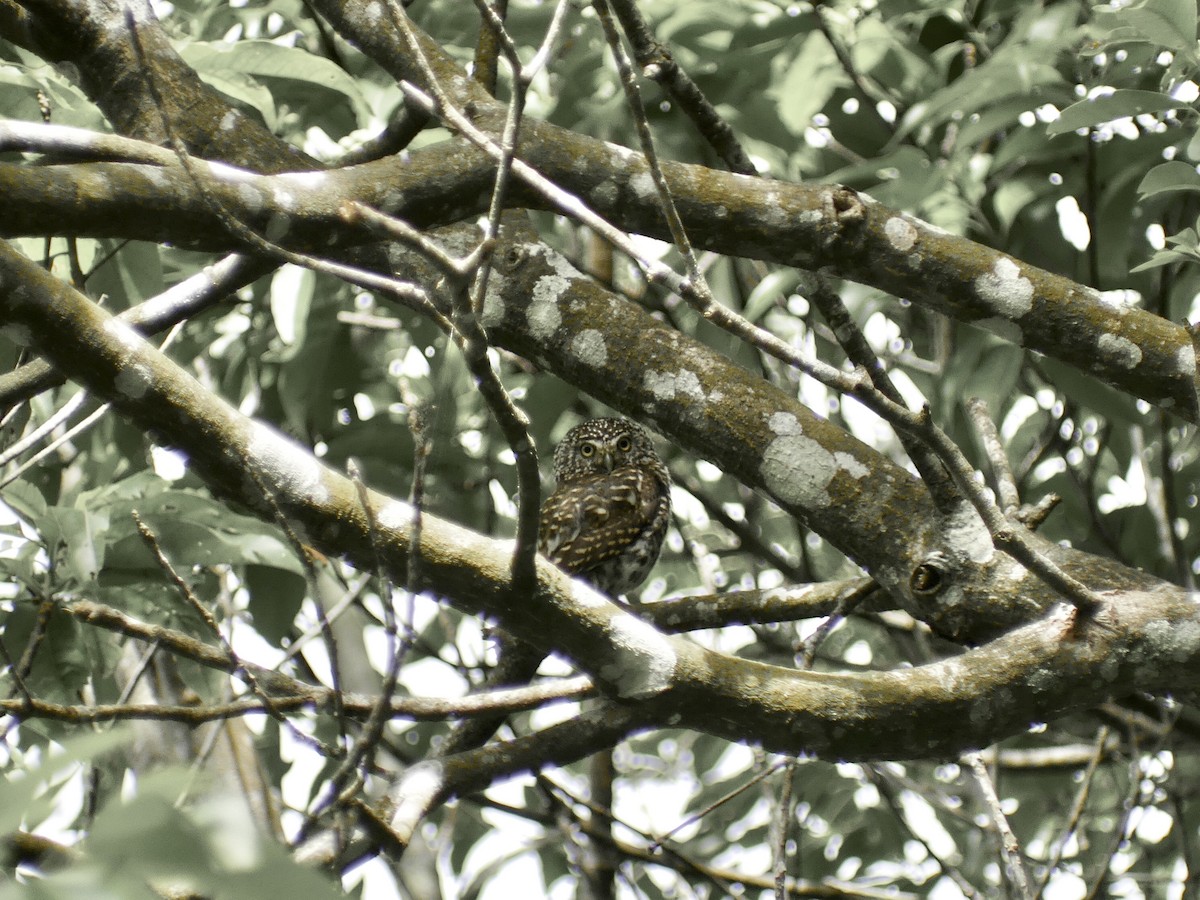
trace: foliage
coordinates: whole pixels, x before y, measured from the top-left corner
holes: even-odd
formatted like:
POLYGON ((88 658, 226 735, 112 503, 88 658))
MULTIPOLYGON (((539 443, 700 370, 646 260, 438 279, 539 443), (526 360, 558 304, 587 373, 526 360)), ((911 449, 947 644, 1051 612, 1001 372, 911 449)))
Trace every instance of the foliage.
MULTIPOLYGON (((1124 3, 891 0, 819 3, 648 0, 639 7, 656 35, 729 124, 761 172, 782 180, 844 185, 934 225, 1174 322, 1193 317, 1200 284, 1196 5, 1179 0, 1124 3)), ((95 627, 71 605, 91 601, 311 683, 376 693, 394 640, 386 603, 409 629, 396 696, 460 696, 482 681, 494 653, 478 617, 301 546, 303 537, 207 484, 142 423, 104 414, 22 469, 6 456, 0 620, 6 700, 197 707, 255 695, 254 673, 222 671, 195 657, 148 660, 155 643, 95 627)), ((338 760, 365 729, 332 704, 193 727, 146 720, 129 729, 8 710, 0 810, 4 830, 44 833, 83 852, 52 865, 7 867, 0 896, 141 896, 179 884, 204 896, 320 895, 367 880, 366 896, 491 895, 519 876, 530 895, 571 896, 591 848, 583 832, 605 814, 588 806, 588 762, 549 769, 434 809, 401 862, 387 855, 361 869, 343 859, 331 882, 284 852, 325 808, 338 760), (250 837, 231 849, 227 832, 255 814, 225 800, 238 742, 256 757, 247 792, 280 798, 283 841, 250 837), (209 765, 211 785, 192 782, 209 765)), ((773 754, 694 730, 661 727, 617 746, 612 807, 619 896, 766 894, 780 846, 797 889, 824 886, 831 896, 991 896, 1010 889, 995 823, 965 760, 850 762, 773 754)), ((463 352, 433 320, 334 276, 285 264, 189 319, 172 336, 166 352, 207 390, 312 448, 322 461, 395 498, 421 491, 423 511, 487 535, 510 538, 517 529, 515 456, 463 352)), ((933 418, 981 469, 987 466, 964 401, 986 399, 1023 498, 1061 497, 1044 535, 1190 588, 1200 557, 1192 520, 1200 455, 1171 411, 954 316, 847 277, 838 292, 910 405, 929 402, 933 418)), ((1080 710, 993 747, 995 782, 1031 873, 1059 896, 1169 896, 1197 890, 1196 710, 1184 703, 1143 696, 1080 710)), ((379 132, 404 104, 397 81, 301 1, 232 4, 187 0, 155 8, 180 58, 227 102, 276 137, 329 165, 379 132)), ((642 601, 850 578, 859 571, 838 540, 680 446, 659 442, 676 480, 674 529, 642 601)), ((677 331, 734 360, 902 465, 904 450, 881 419, 703 317, 576 221, 544 211, 531 213, 539 238, 677 331)), ((25 234, 11 243, 114 312, 134 308, 213 263, 211 248, 123 239, 114 235, 25 234)), ((571 4, 553 60, 529 85, 526 116, 637 149, 636 125, 592 6, 571 4)), ((701 260, 718 301, 790 345, 841 366, 846 353, 810 302, 808 277, 769 261, 712 253, 701 260)), ((108 132, 116 127, 69 68, 25 41, 0 0, 0 116, 108 132)), ((893 670, 959 652, 903 612, 842 619, 816 651, 817 671, 893 670)), ((490 349, 506 389, 525 411, 542 458, 579 418, 607 412, 587 391, 512 353, 490 349)), ((745 658, 794 668, 820 618, 703 632, 696 640, 745 658)), ((722 168, 714 151, 659 81, 641 78, 642 95, 660 156, 722 168)), ((394 718, 378 738, 363 797, 378 800, 397 771, 438 747, 450 725, 394 718)), ((416 0, 409 14, 457 62, 473 59, 481 21, 472 3, 416 0)), ((96 405, 71 381, 17 407, 12 434, 27 433, 75 400, 74 423, 96 405)), ((555 4, 510 0, 505 27, 528 64, 551 23, 555 4)), ((580 710, 572 704, 512 715, 505 736, 530 734, 580 710)), ((640 251, 684 272, 680 250, 646 241, 640 251)), ((452 139, 436 122, 415 136, 406 153, 452 139)), ((16 366, 26 355, 10 330, 0 341, 5 364, 16 366)), ((6 143, 0 161, 27 164, 31 158, 6 143)), ((500 100, 513 94, 501 64, 500 100)))

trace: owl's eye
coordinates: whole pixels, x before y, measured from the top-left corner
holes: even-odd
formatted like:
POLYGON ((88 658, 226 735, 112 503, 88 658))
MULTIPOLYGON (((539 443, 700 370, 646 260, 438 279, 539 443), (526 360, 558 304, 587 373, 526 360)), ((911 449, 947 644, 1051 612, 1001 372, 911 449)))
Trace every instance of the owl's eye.
POLYGON ((630 438, 626 436, 623 436, 618 439, 616 446, 619 451, 624 452, 628 452, 632 446, 630 438))
POLYGON ((596 450, 595 445, 589 442, 584 442, 579 448, 580 455, 584 458, 590 458, 595 455, 596 450))

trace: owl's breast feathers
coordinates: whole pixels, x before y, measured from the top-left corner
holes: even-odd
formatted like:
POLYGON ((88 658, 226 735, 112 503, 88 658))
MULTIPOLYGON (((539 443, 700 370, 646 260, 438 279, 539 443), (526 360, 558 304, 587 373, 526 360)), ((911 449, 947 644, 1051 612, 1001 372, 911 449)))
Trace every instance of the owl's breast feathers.
POLYGON ((627 576, 614 578, 609 563, 637 547, 639 560, 627 574, 631 577, 640 572, 643 579, 657 558, 670 509, 669 478, 646 467, 624 466, 607 473, 600 473, 560 485, 543 505, 538 549, 565 571, 588 579, 601 589, 614 593, 632 589, 627 576))

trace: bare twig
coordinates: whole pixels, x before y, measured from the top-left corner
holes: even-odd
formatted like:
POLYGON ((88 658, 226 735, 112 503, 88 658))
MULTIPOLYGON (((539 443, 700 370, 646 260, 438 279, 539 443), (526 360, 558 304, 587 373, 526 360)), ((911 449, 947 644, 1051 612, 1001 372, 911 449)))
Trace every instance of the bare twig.
POLYGON ((1045 868, 1037 886, 1036 897, 1040 898, 1062 859, 1071 838, 1075 833, 1081 821, 1099 765, 1107 753, 1110 730, 1107 726, 1101 726, 1098 730, 1092 751, 1081 779, 1071 808, 1058 838, 1051 844, 1045 864, 1045 868))
POLYGON ((987 806, 1001 839, 1001 845, 1010 882, 1020 897, 1029 900, 1033 897, 1020 846, 1004 813, 991 776, 980 754, 977 752, 968 754, 966 758, 970 765, 976 782, 987 806))
POLYGON ((609 0, 626 36, 631 43, 637 63, 642 69, 643 75, 663 86, 730 170, 739 174, 757 175, 757 171, 728 122, 722 117, 696 84, 677 62, 668 47, 655 40, 635 0, 609 0))
POLYGON ((788 839, 795 810, 793 795, 793 783, 797 761, 789 759, 782 768, 783 775, 771 828, 773 835, 772 847, 775 900, 789 900, 789 892, 787 883, 788 839))
MULTIPOLYGON (((896 406, 905 407, 904 399, 892 381, 883 365, 850 315, 849 311, 825 276, 815 272, 811 278, 812 286, 809 296, 825 318, 837 340, 852 363, 866 371, 874 388, 896 406)), ((920 473, 937 505, 943 510, 950 509, 961 500, 961 496, 950 481, 943 463, 938 456, 918 435, 903 430, 898 433, 906 451, 920 473)))
POLYGON ((263 702, 265 710, 283 725, 292 729, 300 740, 329 752, 318 740, 298 732, 274 706, 272 696, 259 683, 255 673, 241 662, 228 642, 212 614, 195 594, 191 587, 179 574, 163 550, 156 534, 145 523, 135 509, 132 514, 137 531, 164 573, 183 599, 208 627, 221 646, 223 652, 233 665, 232 673, 245 680, 252 691, 263 702))
POLYGON ((628 107, 632 113, 642 151, 659 197, 659 203, 665 217, 675 245, 683 257, 688 273, 688 285, 690 289, 685 296, 695 299, 705 306, 716 303, 701 269, 695 252, 674 202, 669 185, 660 165, 637 81, 622 43, 607 0, 592 0, 616 64, 628 107))
POLYGON ((1020 507, 1020 499, 1016 481, 1008 461, 1007 456, 994 422, 990 416, 986 401, 979 398, 968 398, 967 409, 980 440, 990 465, 1000 507, 1006 516, 1016 516, 1020 507))

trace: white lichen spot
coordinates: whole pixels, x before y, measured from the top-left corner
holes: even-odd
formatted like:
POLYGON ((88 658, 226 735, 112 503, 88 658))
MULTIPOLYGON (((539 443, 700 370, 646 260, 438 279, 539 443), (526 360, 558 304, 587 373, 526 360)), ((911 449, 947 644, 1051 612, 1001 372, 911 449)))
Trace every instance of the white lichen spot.
POLYGON ((219 129, 223 131, 229 131, 235 129, 239 115, 237 111, 230 109, 223 117, 219 125, 219 129))
POLYGON ((759 209, 761 219, 765 224, 776 228, 785 226, 789 221, 789 217, 782 204, 782 200, 778 191, 770 190, 764 193, 762 204, 759 209))
POLYGON ((572 577, 570 598, 572 602, 582 609, 596 609, 604 607, 611 603, 610 598, 598 591, 584 580, 572 577))
POLYGON ((635 197, 642 202, 648 202, 654 200, 657 195, 655 183, 653 178, 648 171, 643 171, 631 177, 629 181, 629 186, 635 197))
POLYGON ((800 212, 795 218, 802 224, 808 226, 812 226, 820 224, 824 219, 822 212, 818 209, 807 209, 800 212))
POLYGON ((970 504, 962 503, 959 507, 944 518, 942 530, 944 543, 947 551, 954 557, 968 559, 975 563, 982 564, 991 560, 995 553, 994 545, 990 534, 976 510, 970 504))
POLYGON ((159 189, 163 189, 168 187, 170 179, 165 170, 159 166, 140 166, 138 170, 152 186, 159 189))
POLYGON ((571 346, 572 353, 588 366, 601 367, 607 363, 607 349, 604 337, 600 331, 593 329, 586 329, 578 334, 572 341, 571 346))
POLYGON ((615 658, 597 672, 599 677, 614 687, 619 698, 640 699, 659 694, 671 687, 677 663, 677 656, 669 638, 647 623, 631 615, 623 614, 613 618, 609 625, 609 633, 612 638, 615 658))
POLYGON ((644 387, 658 400, 667 401, 682 397, 695 402, 703 402, 705 398, 703 387, 696 373, 683 369, 676 373, 648 371, 644 374, 644 387))
POLYGON ((661 373, 648 370, 644 375, 644 386, 656 399, 665 401, 673 399, 675 392, 675 377, 667 373, 661 373))
POLYGON ((977 294, 1001 316, 1008 319, 1017 319, 1029 312, 1032 307, 1034 289, 1031 281, 1022 275, 1019 266, 1008 257, 999 257, 990 271, 976 278, 974 284, 977 294))
POLYGON ((778 435, 802 434, 802 427, 794 414, 785 412, 775 412, 768 418, 768 426, 772 432, 778 435))
POLYGON ((787 503, 804 508, 818 508, 827 506, 830 502, 828 487, 840 469, 833 454, 816 441, 803 434, 780 434, 768 445, 761 464, 764 484, 772 495, 787 503))
POLYGON ((1132 369, 1139 365, 1142 359, 1142 351, 1135 343, 1125 337, 1106 333, 1100 336, 1098 343, 1098 348, 1105 357, 1125 368, 1132 369))
POLYGON ((855 478, 862 478, 869 474, 871 470, 857 458, 851 454, 843 451, 834 452, 834 459, 840 469, 855 478))
POLYGON ((1173 357, 1174 370, 1179 374, 1191 380, 1195 380, 1197 373, 1197 363, 1195 349, 1190 340, 1185 340, 1173 357))
POLYGON ((1138 291, 1130 289, 1116 289, 1105 291, 1098 291, 1090 288, 1082 292, 1083 297, 1104 304, 1122 315, 1126 315, 1133 309, 1137 308, 1141 301, 1141 295, 1138 291))
POLYGON ((378 208, 383 212, 394 214, 398 213, 403 207, 406 196, 404 191, 398 188, 392 188, 385 191, 379 202, 378 208))
POLYGON ((906 252, 914 246, 918 237, 918 231, 912 223, 899 216, 895 216, 888 219, 884 226, 885 235, 893 247, 900 252, 906 252))
POLYGON ((557 304, 570 288, 569 280, 558 274, 550 274, 538 279, 533 289, 531 301, 526 309, 526 316, 531 335, 540 340, 546 340, 553 336, 561 324, 562 316, 557 304))
POLYGON ((295 211, 297 204, 295 195, 289 191, 284 190, 276 186, 272 191, 272 200, 275 206, 279 209, 287 211, 295 211))
POLYGON ((974 324, 987 330, 1009 342, 1018 345, 1023 345, 1023 333, 1021 328, 1016 322, 1001 318, 991 317, 977 320, 974 324))
POLYGON ((328 490, 324 482, 325 470, 318 460, 308 451, 292 440, 269 426, 255 420, 252 425, 246 451, 249 460, 267 481, 269 487, 278 486, 299 496, 318 502, 325 502, 328 498, 328 490))
POLYGON ((488 283, 479 317, 481 326, 486 330, 496 327, 503 321, 506 311, 504 299, 504 287, 505 279, 493 271, 488 283))
POLYGON ((579 277, 579 272, 571 263, 568 259, 561 254, 552 251, 544 252, 544 257, 550 264, 555 273, 565 279, 572 280, 579 277))
POLYGON ((728 218, 729 214, 728 208, 721 204, 719 204, 712 208, 712 214, 715 219, 722 220, 728 218))
POLYGON ((253 214, 261 211, 264 205, 264 198, 258 189, 253 185, 246 183, 242 183, 237 186, 236 193, 239 199, 242 203, 245 211, 253 214))
POLYGON ((1178 664, 1192 663, 1200 649, 1200 622, 1191 619, 1183 621, 1149 623, 1146 628, 1148 639, 1155 645, 1156 651, 1155 655, 1160 658, 1165 657, 1178 664))
POLYGON ((623 169, 631 163, 637 156, 631 149, 622 145, 609 141, 603 141, 604 147, 610 154, 610 168, 617 170, 623 169))
POLYGON ((611 207, 619 200, 619 190, 616 184, 610 179, 606 179, 590 191, 590 197, 595 205, 601 207, 611 207))
POLYGON ((152 382, 152 373, 149 367, 142 363, 135 363, 123 367, 114 380, 114 387, 121 394, 132 399, 139 399, 145 395, 152 382))
POLYGON ((705 398, 703 387, 695 372, 683 368, 675 377, 676 392, 678 396, 684 397, 696 402, 702 402, 705 398))
POLYGON ((762 208, 761 213, 761 217, 764 224, 772 228, 782 228, 788 225, 790 221, 788 214, 781 206, 773 205, 762 208))

